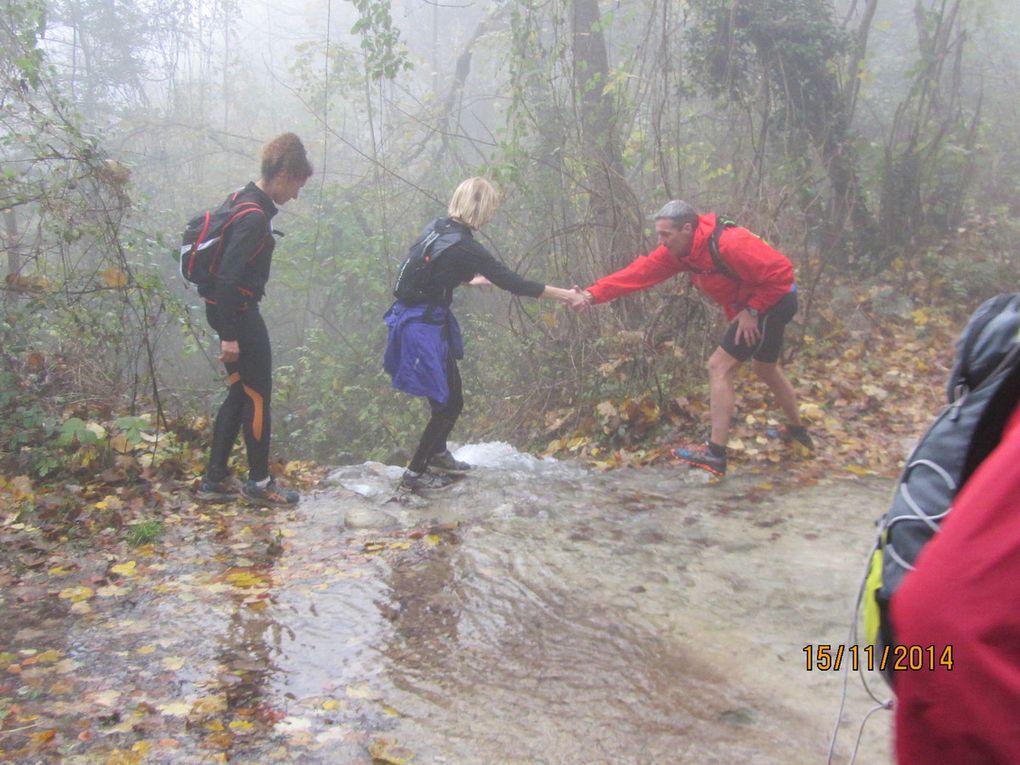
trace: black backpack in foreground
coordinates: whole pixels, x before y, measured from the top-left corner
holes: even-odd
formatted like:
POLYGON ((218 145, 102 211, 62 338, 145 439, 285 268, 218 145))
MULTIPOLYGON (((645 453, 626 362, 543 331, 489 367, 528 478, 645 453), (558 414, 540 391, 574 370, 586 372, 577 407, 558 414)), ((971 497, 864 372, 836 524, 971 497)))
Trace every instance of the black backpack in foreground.
POLYGON ((981 462, 995 449, 1020 396, 1020 293, 1002 294, 983 303, 973 314, 958 340, 954 364, 948 383, 948 404, 914 448, 898 481, 890 509, 880 521, 880 531, 864 590, 863 614, 866 640, 883 660, 876 662, 890 684, 902 648, 898 647, 889 617, 890 601, 905 577, 909 575, 922 548, 937 532, 951 510, 954 499, 981 462))
MULTIPOLYGON (((188 223, 182 235, 182 241, 179 252, 180 271, 185 280, 200 287, 212 285, 218 272, 230 226, 244 216, 253 213, 265 214, 260 205, 253 201, 236 202, 239 191, 229 196, 218 208, 208 210, 193 217, 188 223)), ((271 232, 267 224, 267 235, 271 232)))
POLYGON ((421 236, 410 248, 408 254, 398 272, 393 292, 395 298, 406 305, 415 305, 426 303, 435 298, 435 290, 430 288, 430 278, 435 262, 443 252, 466 236, 470 236, 465 227, 448 219, 435 219, 426 226, 421 236))

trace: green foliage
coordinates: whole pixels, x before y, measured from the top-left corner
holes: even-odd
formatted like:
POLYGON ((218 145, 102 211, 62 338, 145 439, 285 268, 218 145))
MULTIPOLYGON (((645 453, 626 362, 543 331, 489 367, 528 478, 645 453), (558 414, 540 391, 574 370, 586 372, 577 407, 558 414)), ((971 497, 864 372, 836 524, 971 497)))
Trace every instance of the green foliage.
POLYGON ((391 80, 412 67, 405 47, 401 44, 399 31, 393 24, 390 0, 349 0, 359 11, 359 19, 353 26, 350 32, 361 36, 361 45, 366 57, 366 70, 371 78, 391 80))
POLYGON ((156 520, 141 520, 130 524, 126 527, 125 540, 129 544, 136 547, 154 543, 160 539, 165 531, 165 527, 162 521, 156 520))
POLYGON ((44 55, 38 43, 46 28, 46 3, 42 0, 9 0, 5 3, 4 17, 0 24, 0 47, 8 54, 3 58, 11 63, 19 76, 15 77, 13 72, 3 72, 13 82, 19 81, 35 90, 39 87, 44 65, 44 55))

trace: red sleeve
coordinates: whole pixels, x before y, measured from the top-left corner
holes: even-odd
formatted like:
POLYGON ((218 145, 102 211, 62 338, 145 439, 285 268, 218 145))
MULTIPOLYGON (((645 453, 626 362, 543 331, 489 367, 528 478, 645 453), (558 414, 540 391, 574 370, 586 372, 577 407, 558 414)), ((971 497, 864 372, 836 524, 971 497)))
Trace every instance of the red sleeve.
POLYGON ((942 528, 922 550, 915 565, 891 600, 892 619, 898 644, 932 646, 938 657, 951 645, 953 665, 896 673, 896 760, 903 765, 928 765, 932 763, 1020 763, 1020 586, 1020 444, 1020 406, 1016 407, 999 446, 978 467, 956 498, 942 528))
POLYGON ((794 271, 791 261, 783 254, 749 231, 740 227, 725 229, 719 240, 719 250, 721 258, 740 279, 742 291, 747 290, 746 306, 764 312, 775 304, 791 290, 794 282, 794 271))
POLYGON ((660 246, 646 255, 640 256, 627 266, 598 280, 586 289, 593 297, 593 303, 603 303, 633 292, 653 286, 684 270, 680 263, 669 252, 665 246, 660 246))

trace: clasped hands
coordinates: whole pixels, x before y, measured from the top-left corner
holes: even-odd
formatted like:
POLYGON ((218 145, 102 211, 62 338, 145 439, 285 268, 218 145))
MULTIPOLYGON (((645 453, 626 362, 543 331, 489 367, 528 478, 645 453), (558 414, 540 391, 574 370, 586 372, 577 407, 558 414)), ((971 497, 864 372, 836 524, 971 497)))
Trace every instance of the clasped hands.
POLYGON ((592 304, 592 295, 588 292, 583 290, 575 284, 571 289, 567 289, 549 286, 546 287, 546 292, 548 296, 568 306, 573 310, 577 312, 582 312, 587 310, 592 304))
MULTIPOLYGON (((567 289, 547 285, 541 297, 551 298, 567 305, 575 311, 582 312, 586 310, 592 305, 593 297, 590 293, 582 289, 577 285, 567 289)), ((478 275, 464 284, 469 287, 484 287, 493 285, 486 277, 478 275)))

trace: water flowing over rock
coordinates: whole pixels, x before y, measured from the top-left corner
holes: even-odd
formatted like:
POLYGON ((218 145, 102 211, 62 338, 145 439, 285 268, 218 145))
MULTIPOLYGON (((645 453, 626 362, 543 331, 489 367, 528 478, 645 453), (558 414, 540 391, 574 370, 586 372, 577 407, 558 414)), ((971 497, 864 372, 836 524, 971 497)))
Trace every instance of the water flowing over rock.
MULTIPOLYGON (((157 586, 118 597, 95 597, 88 615, 36 613, 36 624, 3 625, 12 655, 42 635, 60 636, 54 653, 88 669, 80 693, 113 707, 100 707, 112 747, 127 751, 141 738, 137 709, 160 719, 159 739, 175 743, 153 761, 190 763, 218 749, 235 761, 454 763, 458 765, 705 763, 823 763, 840 699, 841 674, 806 669, 805 645, 844 645, 876 518, 887 504, 889 482, 853 480, 800 488, 777 488, 759 476, 735 475, 711 484, 677 464, 597 473, 575 463, 536 458, 499 443, 464 445, 454 455, 476 466, 467 477, 435 497, 402 496, 396 489, 403 468, 373 463, 336 468, 296 509, 265 513, 238 505, 201 510, 222 513, 222 534, 209 538, 181 530, 158 563, 141 560, 130 574, 156 577, 157 586)), ((890 763, 888 715, 869 724, 859 762, 890 763)), ((839 754, 844 759, 869 701, 852 681, 839 754)))

